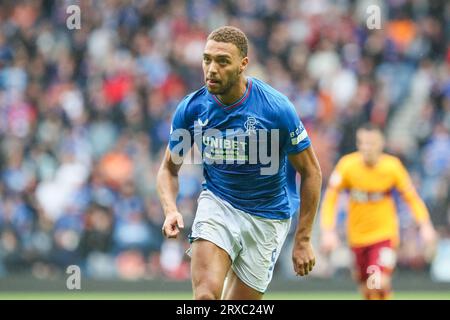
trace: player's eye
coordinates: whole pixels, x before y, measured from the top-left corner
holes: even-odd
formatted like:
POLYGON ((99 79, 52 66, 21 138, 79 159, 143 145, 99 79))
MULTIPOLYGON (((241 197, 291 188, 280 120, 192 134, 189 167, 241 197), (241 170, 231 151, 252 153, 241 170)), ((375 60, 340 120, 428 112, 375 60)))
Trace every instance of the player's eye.
POLYGON ((211 59, 208 57, 203 57, 203 59, 204 63, 208 63, 207 64, 211 62, 211 59))

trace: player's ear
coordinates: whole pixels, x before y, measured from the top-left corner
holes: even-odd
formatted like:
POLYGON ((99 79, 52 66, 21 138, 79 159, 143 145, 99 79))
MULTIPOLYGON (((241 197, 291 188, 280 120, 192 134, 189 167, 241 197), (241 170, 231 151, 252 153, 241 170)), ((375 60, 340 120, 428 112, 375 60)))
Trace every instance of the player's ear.
POLYGON ((240 73, 244 72, 247 66, 249 61, 248 57, 245 57, 241 60, 240 73))

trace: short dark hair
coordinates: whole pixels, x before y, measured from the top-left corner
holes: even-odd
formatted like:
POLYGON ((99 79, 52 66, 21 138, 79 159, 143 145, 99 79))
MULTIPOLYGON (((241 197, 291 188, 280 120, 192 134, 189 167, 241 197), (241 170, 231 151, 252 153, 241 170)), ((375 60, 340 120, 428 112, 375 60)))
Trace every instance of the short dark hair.
POLYGON ((382 134, 383 134, 383 131, 380 126, 377 125, 371 122, 366 122, 368 123, 364 123, 358 127, 358 131, 359 130, 363 129, 361 130, 372 131, 377 131, 382 134))
POLYGON ((208 40, 213 40, 219 42, 231 43, 235 45, 239 50, 242 57, 246 57, 248 52, 248 40, 246 36, 243 31, 236 27, 230 26, 225 26, 218 28, 211 32, 207 39, 208 40))

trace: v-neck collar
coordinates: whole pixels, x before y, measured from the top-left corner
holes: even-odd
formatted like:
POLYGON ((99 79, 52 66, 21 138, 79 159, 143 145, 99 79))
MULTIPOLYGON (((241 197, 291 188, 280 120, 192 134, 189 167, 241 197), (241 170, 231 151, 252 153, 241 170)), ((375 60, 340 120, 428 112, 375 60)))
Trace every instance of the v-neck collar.
POLYGON ((251 78, 247 78, 248 81, 246 90, 242 96, 235 102, 229 105, 227 105, 221 102, 215 95, 211 94, 210 94, 215 102, 226 111, 233 109, 242 105, 247 101, 250 95, 252 87, 252 80, 251 78))

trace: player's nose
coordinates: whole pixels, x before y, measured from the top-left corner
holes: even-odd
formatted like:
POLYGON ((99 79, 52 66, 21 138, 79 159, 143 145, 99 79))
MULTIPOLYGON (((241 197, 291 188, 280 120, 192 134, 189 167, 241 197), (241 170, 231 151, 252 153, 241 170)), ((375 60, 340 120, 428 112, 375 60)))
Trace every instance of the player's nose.
POLYGON ((208 76, 212 76, 216 74, 218 70, 217 67, 217 66, 215 62, 211 62, 208 66, 207 69, 208 76))

